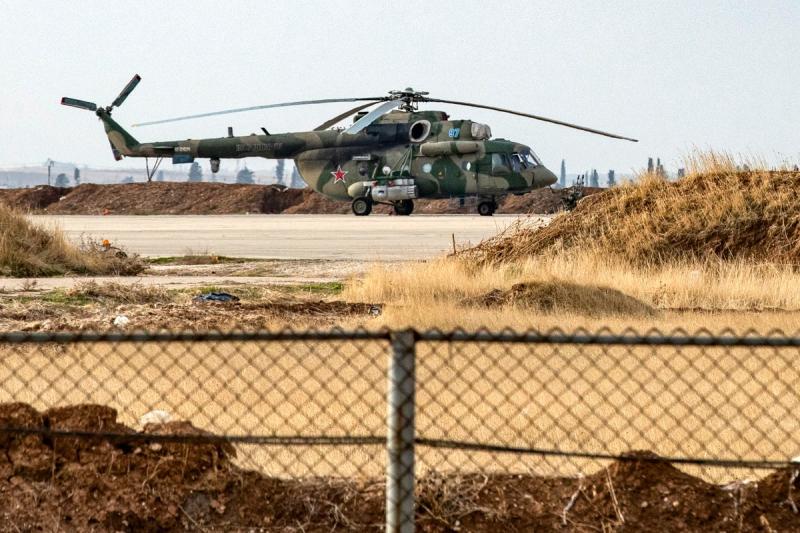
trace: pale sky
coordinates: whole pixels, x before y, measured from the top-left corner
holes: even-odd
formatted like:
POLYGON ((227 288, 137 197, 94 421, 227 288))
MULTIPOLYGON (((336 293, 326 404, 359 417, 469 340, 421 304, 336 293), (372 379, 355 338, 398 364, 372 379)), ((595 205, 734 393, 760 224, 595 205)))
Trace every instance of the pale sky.
MULTIPOLYGON (((682 156, 696 146, 779 160, 800 161, 800 1, 740 1, 446 2, 333 2, 87 1, 83 2, 0 0, 0 166, 41 162, 48 158, 104 167, 139 166, 138 159, 115 163, 100 123, 90 113, 58 105, 64 95, 108 105, 135 72, 144 80, 114 116, 123 125, 172 116, 301 99, 383 95, 387 90, 409 86, 429 91, 432 96, 504 106, 639 138, 638 145, 494 112, 428 104, 427 109, 443 109, 456 118, 469 118, 491 124, 494 135, 529 144, 554 172, 565 157, 569 172, 613 168, 622 173, 644 166, 649 155, 661 156, 670 168, 680 166, 682 156)), ((272 132, 307 130, 348 108, 346 103, 254 112, 129 130, 140 142, 222 136, 229 125, 239 134, 257 132, 262 125, 272 132)))

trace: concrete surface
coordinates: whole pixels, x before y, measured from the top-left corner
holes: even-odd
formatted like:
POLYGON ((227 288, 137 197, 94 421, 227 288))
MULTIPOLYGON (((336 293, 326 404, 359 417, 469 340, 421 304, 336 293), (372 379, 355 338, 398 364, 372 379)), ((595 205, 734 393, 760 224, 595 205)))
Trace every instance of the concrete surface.
POLYGON ((452 234, 458 245, 475 244, 502 231, 518 219, 521 215, 496 215, 492 217, 469 215, 413 215, 409 217, 385 216, 307 215, 109 216, 67 216, 31 215, 31 220, 44 225, 57 226, 72 240, 78 242, 85 236, 110 240, 114 245, 144 256, 174 256, 195 253, 209 253, 238 257, 290 259, 344 259, 366 261, 391 261, 434 257, 452 249, 452 234))

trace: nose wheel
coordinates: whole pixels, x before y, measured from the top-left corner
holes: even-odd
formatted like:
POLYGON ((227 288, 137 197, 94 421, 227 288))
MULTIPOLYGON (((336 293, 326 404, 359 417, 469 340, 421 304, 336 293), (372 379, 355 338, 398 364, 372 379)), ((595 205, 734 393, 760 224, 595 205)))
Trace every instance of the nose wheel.
POLYGON ((394 202, 393 206, 395 214, 402 216, 408 216, 413 212, 414 206, 413 200, 408 199, 394 202))

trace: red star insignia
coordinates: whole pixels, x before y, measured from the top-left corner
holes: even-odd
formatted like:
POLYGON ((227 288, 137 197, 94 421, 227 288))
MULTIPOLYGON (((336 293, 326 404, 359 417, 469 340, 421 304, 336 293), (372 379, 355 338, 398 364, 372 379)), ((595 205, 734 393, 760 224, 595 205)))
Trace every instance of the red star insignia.
POLYGON ((343 171, 340 164, 335 172, 331 172, 332 176, 334 176, 334 183, 340 182, 344 182, 345 181, 345 177, 348 172, 349 171, 343 171))

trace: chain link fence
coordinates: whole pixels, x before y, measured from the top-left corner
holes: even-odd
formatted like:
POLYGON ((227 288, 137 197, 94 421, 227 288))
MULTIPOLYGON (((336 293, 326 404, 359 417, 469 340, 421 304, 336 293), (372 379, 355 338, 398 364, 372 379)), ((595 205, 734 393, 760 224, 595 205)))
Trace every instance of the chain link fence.
POLYGON ((652 452, 635 456, 637 460, 666 461, 710 482, 721 483, 790 465, 792 457, 800 455, 800 336, 698 332, 694 333, 528 332, 353 331, 316 332, 72 334, 0 333, 0 444, 5 445, 9 473, 16 473, 13 448, 32 435, 46 442, 96 442, 101 437, 115 446, 159 451, 177 446, 218 446, 239 470, 256 472, 268 479, 355 480, 384 493, 387 526, 393 531, 412 531, 415 517, 415 481, 433 476, 512 474, 570 477, 591 474, 614 460, 631 460, 631 451, 652 452))

